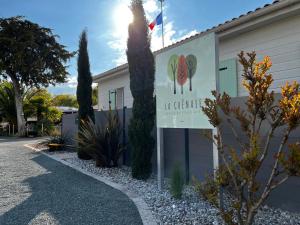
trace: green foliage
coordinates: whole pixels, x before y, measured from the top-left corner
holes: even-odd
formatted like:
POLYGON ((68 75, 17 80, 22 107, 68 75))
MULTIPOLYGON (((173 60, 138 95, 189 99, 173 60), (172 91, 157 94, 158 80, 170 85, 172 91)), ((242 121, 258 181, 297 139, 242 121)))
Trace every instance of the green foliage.
POLYGON ((52 100, 52 104, 55 106, 60 106, 71 107, 78 108, 78 104, 77 101, 76 96, 68 94, 62 94, 54 96, 52 100))
POLYGON ((77 95, 77 99, 79 106, 79 112, 78 110, 79 118, 82 121, 88 120, 86 119, 89 118, 93 121, 95 121, 94 117, 94 113, 92 105, 92 78, 90 70, 89 58, 88 54, 87 45, 87 36, 86 31, 83 31, 80 38, 79 45, 79 51, 77 64, 78 68, 78 78, 77 95))
POLYGON ((125 146, 122 145, 120 141, 122 133, 122 129, 120 125, 119 118, 117 112, 113 113, 112 111, 109 111, 107 118, 107 123, 105 127, 106 135, 106 139, 109 155, 111 159, 112 166, 116 167, 117 165, 118 167, 118 161, 123 151, 125 146))
POLYGON ((231 99, 227 93, 220 94, 215 91, 212 92, 214 99, 206 99, 205 104, 202 109, 209 119, 210 123, 217 129, 217 133, 212 139, 218 147, 218 151, 221 159, 221 166, 215 172, 215 179, 211 176, 207 178, 205 182, 196 184, 198 189, 206 199, 218 208, 226 224, 252 225, 257 211, 266 200, 272 191, 287 180, 290 176, 300 176, 300 144, 296 143, 286 146, 290 133, 298 127, 300 123, 300 85, 295 82, 291 84, 288 83, 281 88, 281 98, 278 102, 274 100, 274 92, 269 90, 272 84, 273 80, 272 76, 269 71, 272 65, 269 57, 265 57, 261 62, 257 62, 255 52, 244 54, 242 51, 239 55, 239 60, 243 68, 243 85, 249 93, 246 102, 246 111, 240 108, 231 104, 231 99), (277 129, 282 133, 281 142, 277 147, 275 155, 273 165, 270 173, 265 181, 260 182, 257 177, 268 154, 270 154, 270 143, 277 129), (238 147, 225 143, 223 137, 223 131, 220 125, 229 127, 236 140, 238 147), (222 186, 228 203, 224 206, 220 205, 218 200, 219 196, 219 191, 222 186), (262 131, 262 124, 269 125, 267 136, 262 131), (233 121, 237 121, 241 125, 237 128, 233 121), (241 131, 246 138, 243 142, 240 137, 242 136, 241 131))
POLYGON ((173 197, 177 199, 181 199, 182 195, 182 193, 184 186, 184 181, 182 173, 182 171, 179 164, 177 162, 174 167, 172 172, 171 181, 171 188, 170 190, 173 197))
POLYGON ((193 184, 194 182, 196 192, 200 194, 204 199, 208 201, 213 205, 218 207, 219 201, 218 195, 219 193, 219 186, 212 176, 207 176, 204 182, 200 182, 195 178, 193 176, 193 184))
POLYGON ((65 64, 73 55, 73 53, 68 52, 63 45, 60 45, 56 40, 57 36, 52 33, 51 29, 42 27, 37 24, 25 19, 22 17, 12 17, 10 18, 0 18, 0 25, 0 71, 4 72, 0 74, 5 78, 9 77, 13 80, 15 80, 21 85, 40 87, 41 86, 47 86, 50 84, 54 85, 58 83, 62 83, 66 81, 67 72, 65 64))
POLYGON ((91 119, 82 123, 82 128, 79 132, 78 140, 80 152, 84 152, 92 157, 96 160, 96 166, 107 167, 117 167, 119 159, 125 147, 121 144, 120 139, 122 132, 118 118, 118 114, 110 111, 107 117, 107 121, 105 125, 101 126, 95 125, 91 119))
POLYGON ((300 177, 300 144, 298 141, 297 143, 291 144, 289 146, 289 150, 287 154, 282 154, 279 156, 279 160, 282 165, 290 176, 295 176, 300 177))
POLYGON ((93 88, 92 91, 92 102, 93 106, 97 105, 98 103, 98 86, 97 86, 93 88))
POLYGON ((24 113, 26 118, 35 117, 37 118, 37 128, 39 135, 43 136, 44 135, 49 135, 54 128, 54 125, 60 122, 62 116, 62 112, 52 105, 52 97, 50 93, 45 89, 36 89, 32 88, 34 89, 28 90, 28 91, 24 98, 23 103, 24 101, 24 113))
MULTIPOLYGON (((76 91, 78 105, 79 105, 78 115, 79 123, 79 131, 78 135, 80 139, 81 131, 83 123, 90 120, 95 122, 94 111, 92 105, 92 78, 90 70, 89 58, 88 54, 87 45, 87 35, 85 29, 81 34, 79 42, 79 51, 77 63, 78 78, 77 93, 76 91)), ((82 149, 82 146, 79 146, 78 151, 78 157, 82 159, 90 159, 90 156, 85 153, 82 149)))
POLYGON ((13 88, 11 83, 7 82, 3 82, 1 83, 0 84, 0 115, 2 118, 4 120, 12 124, 16 125, 17 123, 16 114, 15 99, 13 88))
POLYGON ((57 36, 52 33, 51 29, 39 26, 39 25, 28 20, 23 17, 12 17, 10 18, 0 18, 0 78, 10 79, 13 84, 17 117, 18 129, 19 135, 24 134, 24 123, 22 93, 25 87, 37 87, 35 88, 46 87, 60 83, 65 83, 68 72, 67 74, 67 66, 65 64, 74 54, 67 51, 64 46, 59 44, 57 41, 57 36))
POLYGON ((129 125, 129 140, 131 145, 132 155, 132 177, 139 179, 146 179, 150 176, 152 169, 151 159, 154 146, 154 140, 151 133, 153 129, 155 113, 154 92, 154 74, 155 70, 154 65, 154 57, 150 48, 150 37, 148 31, 148 25, 141 0, 132 0, 131 5, 131 10, 133 14, 133 21, 128 27, 127 55, 130 77, 130 87, 133 98, 132 118, 129 125))

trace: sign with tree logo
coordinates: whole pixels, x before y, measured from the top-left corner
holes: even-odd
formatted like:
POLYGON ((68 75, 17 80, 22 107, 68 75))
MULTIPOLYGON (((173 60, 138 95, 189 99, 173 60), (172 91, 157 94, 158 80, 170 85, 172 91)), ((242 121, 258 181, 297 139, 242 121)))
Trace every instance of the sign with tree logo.
POLYGON ((163 128, 212 128, 207 118, 203 113, 201 109, 202 104, 205 98, 211 97, 211 90, 216 90, 216 74, 218 70, 216 50, 216 41, 214 32, 206 35, 165 51, 156 56, 156 97, 157 119, 157 126, 163 128))

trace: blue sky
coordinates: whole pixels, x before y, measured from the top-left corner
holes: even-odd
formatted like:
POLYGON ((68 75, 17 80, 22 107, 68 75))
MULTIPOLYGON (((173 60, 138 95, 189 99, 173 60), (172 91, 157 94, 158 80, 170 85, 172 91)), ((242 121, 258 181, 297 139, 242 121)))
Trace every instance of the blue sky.
MULTIPOLYGON (((130 12, 128 7, 130 0, 25 0, 0 0, 0 17, 7 17, 19 15, 25 16, 26 18, 43 26, 53 29, 53 33, 60 36, 59 42, 67 46, 67 50, 77 50, 78 46, 79 35, 84 28, 88 29, 89 51, 90 61, 92 74, 95 75, 110 69, 125 62, 126 58, 125 52, 127 35, 127 25, 131 18, 130 12)), ((165 0, 164 7, 165 39, 166 46, 181 39, 211 27, 261 6, 267 3, 271 3, 273 0, 252 0, 250 1, 242 0, 165 0)), ((69 83, 48 89, 54 94, 65 93, 70 93, 74 94, 76 90, 76 57, 70 61, 68 70, 70 74, 69 83)), ((159 12, 159 2, 156 0, 144 0, 144 6, 148 20, 152 21, 159 12)), ((152 35, 152 49, 155 50, 161 48, 160 27, 156 27, 152 35)))

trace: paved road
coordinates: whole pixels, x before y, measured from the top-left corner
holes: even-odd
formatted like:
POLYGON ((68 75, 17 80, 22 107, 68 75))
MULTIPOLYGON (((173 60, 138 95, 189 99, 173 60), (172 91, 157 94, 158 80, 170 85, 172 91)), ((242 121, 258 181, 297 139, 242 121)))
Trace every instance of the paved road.
POLYGON ((29 140, 23 139, 4 139, 0 137, 0 224, 3 225, 67 225, 89 225, 94 224, 101 225, 116 224, 129 225, 142 224, 139 214, 133 202, 124 194, 104 184, 78 172, 51 159, 38 153, 34 153, 23 146, 29 140))

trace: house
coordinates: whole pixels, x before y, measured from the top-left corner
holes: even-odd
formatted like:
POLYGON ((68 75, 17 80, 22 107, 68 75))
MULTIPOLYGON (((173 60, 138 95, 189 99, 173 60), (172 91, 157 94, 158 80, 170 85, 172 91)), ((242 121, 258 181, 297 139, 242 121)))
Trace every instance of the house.
MULTIPOLYGON (((219 87, 220 91, 225 91, 233 97, 233 103, 242 105, 247 94, 242 85, 242 67, 237 61, 237 56, 242 50, 246 52, 256 51, 259 61, 266 55, 271 57, 273 64, 271 71, 273 75, 274 82, 271 88, 275 93, 280 93, 280 88, 288 81, 296 81, 300 82, 300 0, 282 0, 271 3, 226 22, 154 52, 155 57, 164 52, 190 42, 213 32, 216 34, 218 40, 219 68, 219 87)), ((212 149, 212 143, 198 133, 202 132, 200 129, 187 129, 165 128, 163 132, 164 170, 166 176, 170 176, 174 164, 178 162, 185 167, 185 178, 194 175, 201 179, 204 175, 213 171, 213 161, 214 157, 212 149)), ((130 83, 127 63, 110 70, 94 76, 92 81, 98 84, 98 108, 101 110, 128 108, 125 110, 132 108, 133 99, 130 90, 130 83)), ((296 197, 295 194, 300 188, 300 184, 299 180, 292 179, 276 190, 276 196, 271 194, 269 204, 289 210, 300 212, 300 196, 296 197)), ((225 134, 223 139, 234 145, 234 142, 231 131, 224 126, 225 134)), ((272 159, 270 157, 270 161, 267 161, 263 171, 260 177, 265 177, 268 173, 272 159)), ((298 130, 290 136, 293 141, 300 141, 300 131, 298 130)), ((279 136, 274 135, 272 146, 276 147, 280 143, 279 136)), ((123 112, 124 122, 129 121, 124 115, 126 111, 123 112)), ((125 124, 124 129, 127 129, 125 124)))
MULTIPOLYGON (((215 32, 219 40, 219 62, 220 70, 219 74, 220 86, 221 91, 226 91, 233 97, 241 97, 246 95, 245 89, 242 86, 241 78, 242 69, 237 60, 237 54, 242 50, 247 52, 255 50, 259 59, 266 55, 270 56, 273 63, 272 71, 274 80, 272 88, 277 94, 280 90, 280 88, 287 80, 296 80, 300 83, 300 0, 281 0, 249 12, 231 20, 178 42, 155 52, 155 56, 171 48, 175 48, 183 44, 193 40, 206 33, 215 32)), ((120 109, 124 107, 131 108, 133 100, 131 95, 129 78, 128 65, 124 64, 122 65, 94 76, 92 81, 98 84, 98 106, 99 110, 108 110, 110 105, 113 110, 115 108, 120 109)))

